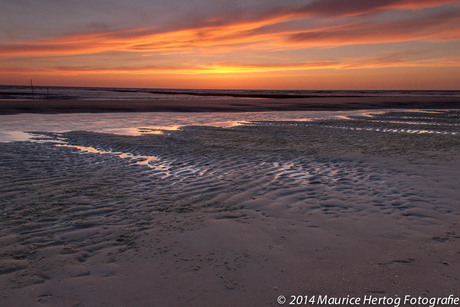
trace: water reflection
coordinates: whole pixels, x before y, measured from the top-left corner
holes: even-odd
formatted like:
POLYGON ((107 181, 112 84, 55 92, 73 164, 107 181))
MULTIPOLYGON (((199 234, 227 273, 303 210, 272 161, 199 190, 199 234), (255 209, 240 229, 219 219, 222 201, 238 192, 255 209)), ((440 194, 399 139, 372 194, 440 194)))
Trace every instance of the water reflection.
POLYGON ((56 147, 63 147, 77 149, 82 153, 99 154, 109 154, 129 161, 134 164, 148 167, 156 172, 160 179, 164 179, 172 177, 181 180, 185 176, 192 175, 197 176, 195 175, 201 176, 205 174, 207 170, 206 169, 202 169, 194 165, 190 165, 185 162, 181 162, 179 167, 172 166, 178 161, 165 159, 152 155, 136 155, 131 153, 108 151, 101 150, 93 147, 64 144, 55 144, 56 147))
POLYGON ((104 154, 109 154, 114 152, 112 152, 99 150, 95 148, 91 147, 81 146, 72 145, 64 144, 55 144, 56 147, 61 147, 74 148, 79 150, 79 151, 91 153, 104 154))
MULTIPOLYGON (((0 142, 21 141, 31 140, 31 136, 26 131, 55 132, 59 133, 71 131, 85 131, 135 136, 146 134, 167 134, 186 126, 210 126, 227 128, 247 124, 283 122, 301 122, 310 123, 315 121, 341 119, 346 120, 369 119, 369 122, 399 124, 449 126, 458 127, 458 123, 433 122, 432 117, 413 117, 408 115, 412 112, 424 112, 420 110, 397 110, 398 113, 404 112, 410 113, 403 116, 386 115, 386 120, 381 120, 378 115, 396 110, 356 110, 354 111, 297 111, 267 112, 231 113, 220 112, 206 113, 157 112, 151 113, 105 113, 73 114, 28 114, 2 115, 0 123, 0 142)), ((421 129, 420 133, 437 133, 429 130, 421 129)), ((423 113, 428 114, 437 114, 435 110, 423 113)))
MULTIPOLYGON (((227 128, 254 121, 288 121, 326 119, 337 118, 343 116, 364 116, 371 113, 367 111, 317 111, 313 112, 305 111, 294 112, 289 111, 281 112, 227 113, 223 112, 203 113, 155 112, 149 113, 91 113, 69 114, 28 114, 2 115, 0 123, 0 141, 4 142, 15 141, 23 141, 28 139, 26 131, 60 132, 77 131, 86 131, 136 136, 143 134, 162 134, 168 131, 176 130, 184 126, 210 126, 227 128)), ((373 115, 381 111, 372 111, 373 115)))
POLYGON ((31 135, 29 133, 21 131, 13 130, 15 131, 1 131, 0 134, 0 142, 23 141, 26 141, 30 139, 31 135))
POLYGON ((122 159, 127 159, 134 163, 138 165, 144 165, 154 169, 164 171, 168 171, 169 169, 168 167, 160 163, 160 158, 153 156, 133 155, 135 154, 129 153, 107 151, 101 150, 93 147, 72 145, 66 144, 56 144, 53 146, 60 147, 73 148, 78 150, 83 153, 104 154, 109 154, 117 156, 122 159))

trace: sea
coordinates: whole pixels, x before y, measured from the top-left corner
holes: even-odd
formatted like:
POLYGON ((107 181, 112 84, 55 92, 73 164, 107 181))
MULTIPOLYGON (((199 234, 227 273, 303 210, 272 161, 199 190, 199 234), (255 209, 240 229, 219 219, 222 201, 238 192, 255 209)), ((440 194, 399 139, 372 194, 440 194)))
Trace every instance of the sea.
MULTIPOLYGON (((161 134, 191 126, 209 126, 226 128, 241 125, 292 122, 310 123, 323 120, 360 118, 368 121, 376 114, 387 112, 392 110, 354 110, 352 111, 308 111, 256 112, 202 112, 194 113, 172 112, 98 113, 40 114, 26 113, 0 116, 0 142, 33 141, 42 133, 60 133, 72 131, 89 131, 93 132, 126 135, 161 134)), ((78 100, 195 100, 200 101, 208 99, 246 99, 279 98, 334 97, 410 96, 456 96, 460 97, 460 91, 418 90, 391 91, 371 90, 226 90, 204 89, 166 89, 144 88, 121 88, 22 86, 0 86, 0 99, 7 100, 41 99, 78 100)), ((457 134, 448 123, 440 123, 440 131, 426 130, 423 126, 431 127, 438 118, 427 115, 426 123, 421 123, 420 129, 409 129, 409 133, 438 133, 457 134)), ((391 133, 407 133, 402 128, 391 133)), ((374 123, 368 129, 381 129, 373 127, 374 123)), ((334 127, 338 129, 344 127, 334 127)))
POLYGON ((180 100, 233 99, 237 98, 246 99, 271 98, 302 98, 325 97, 352 97, 395 96, 453 96, 460 97, 460 90, 252 90, 230 89, 171 89, 149 88, 124 88, 102 87, 68 87, 46 86, 22 86, 0 85, 0 99, 26 99, 95 100, 180 100))

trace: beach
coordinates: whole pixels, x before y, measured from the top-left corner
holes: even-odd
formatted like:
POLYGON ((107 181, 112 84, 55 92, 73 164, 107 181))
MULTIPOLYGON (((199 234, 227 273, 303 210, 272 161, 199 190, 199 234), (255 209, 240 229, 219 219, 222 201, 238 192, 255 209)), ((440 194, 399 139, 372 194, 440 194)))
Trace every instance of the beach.
POLYGON ((348 307, 460 307, 460 0, 389 0, 227 1, 199 0, 27 1, 0 1, 0 307, 120 307, 256 307, 275 306, 348 307))
POLYGON ((150 98, 127 100, 115 100, 105 99, 101 100, 87 99, 10 99, 0 100, 0 114, 39 113, 51 114, 74 113, 128 112, 254 112, 277 111, 341 111, 345 110, 380 109, 441 109, 458 108, 460 101, 460 95, 437 95, 423 96, 419 95, 397 96, 364 96, 355 94, 341 97, 317 96, 309 98, 260 98, 252 98, 246 93, 241 98, 229 97, 224 98, 220 97, 206 96, 207 100, 185 99, 175 99, 173 94, 169 99, 154 99, 150 98))
MULTIPOLYGON (((192 102, 170 103, 140 101, 119 107, 120 102, 66 102, 68 112, 188 111, 191 118, 201 111, 277 111, 282 106, 287 110, 336 110, 370 109, 366 112, 310 119, 269 120, 256 116, 237 125, 190 125, 172 129, 139 127, 139 133, 131 135, 88 129, 61 131, 29 131, 30 140, 0 143, 0 191, 1 195, 0 236, 0 304, 4 306, 278 306, 281 294, 290 302, 292 296, 373 297, 419 296, 426 297, 459 296, 460 272, 459 178, 460 170, 460 114, 458 110, 443 110, 439 104, 417 104, 417 110, 385 110, 393 105, 390 98, 375 100, 362 98, 331 98, 331 105, 297 100, 262 100, 226 101, 218 105, 210 101, 191 106, 192 102)), ((14 114, 19 112, 64 113, 59 101, 1 101, 1 114, 14 114)))

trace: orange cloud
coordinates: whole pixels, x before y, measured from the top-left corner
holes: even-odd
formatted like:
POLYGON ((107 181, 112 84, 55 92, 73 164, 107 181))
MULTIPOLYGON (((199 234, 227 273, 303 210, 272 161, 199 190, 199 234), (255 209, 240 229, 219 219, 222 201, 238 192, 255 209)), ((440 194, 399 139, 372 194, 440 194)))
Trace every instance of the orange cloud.
POLYGON ((13 75, 31 75, 68 77, 84 79, 102 75, 106 78, 119 79, 123 82, 131 78, 147 81, 156 78, 156 85, 162 77, 188 85, 189 80, 206 80, 202 87, 225 80, 247 80, 242 86, 248 86, 252 76, 283 83, 278 76, 288 75, 293 76, 289 81, 299 84, 310 77, 310 85, 316 75, 337 75, 357 75, 362 70, 383 71, 379 68, 423 68, 441 71, 447 67, 455 69, 460 68, 460 59, 455 50, 459 45, 460 8, 452 5, 447 9, 430 9, 419 12, 418 9, 454 2, 446 0, 387 0, 375 1, 353 0, 321 0, 300 8, 266 12, 244 20, 238 17, 212 18, 203 21, 197 26, 168 30, 158 27, 147 27, 115 31, 103 31, 95 33, 78 33, 37 40, 0 44, 0 73, 7 78, 13 75), (376 44, 411 41, 426 42, 451 42, 447 51, 430 43, 420 54, 404 53, 405 44, 398 44, 398 51, 391 50, 393 46, 381 45, 383 49, 366 54, 359 50, 370 46, 329 48, 333 47, 364 44, 376 44), (378 13, 389 9, 401 11, 394 16, 378 13), (341 55, 342 50, 348 51, 341 55))
POLYGON ((320 0, 306 5, 297 11, 300 14, 322 15, 333 16, 352 16, 373 13, 391 9, 420 9, 432 7, 459 1, 454 0, 381 0, 377 1, 359 0, 350 0, 346 1, 340 0, 320 0))
POLYGON ((447 41, 460 39, 460 33, 457 29, 456 25, 460 24, 460 11, 454 11, 437 15, 430 18, 422 17, 410 20, 377 22, 365 22, 355 23, 317 30, 317 29, 291 34, 287 39, 290 43, 314 46, 331 46, 360 44, 381 43, 421 40, 430 41, 447 41))
POLYGON ((213 63, 182 67, 166 66, 121 66, 108 68, 101 66, 61 66, 36 68, 12 67, 6 67, 0 68, 0 73, 52 74, 59 75, 126 74, 149 75, 197 75, 220 74, 230 75, 233 74, 244 74, 274 72, 304 71, 309 70, 330 70, 373 69, 395 67, 460 67, 460 56, 448 56, 436 58, 409 58, 413 53, 396 53, 384 55, 377 57, 364 57, 350 58, 342 60, 328 60, 305 62, 297 62, 273 64, 252 64, 233 62, 229 62, 213 63))
POLYGON ((264 35, 255 35, 243 37, 237 36, 234 34, 258 28, 265 25, 275 23, 286 19, 288 16, 278 16, 273 18, 261 21, 255 21, 219 26, 209 26, 165 32, 155 33, 155 29, 134 29, 123 31, 99 33, 69 35, 31 42, 27 42, 20 44, 10 44, 0 45, 0 56, 16 56, 35 55, 39 56, 60 55, 67 55, 97 53, 112 51, 144 52, 149 51, 153 52, 189 49, 223 45, 232 45, 253 44, 255 39, 258 41, 267 39, 258 37, 264 35))
POLYGON ((191 28, 162 32, 157 28, 143 28, 118 31, 69 35, 28 42, 0 45, 0 56, 55 56, 102 53, 110 51, 137 52, 206 52, 211 53, 226 52, 243 48, 251 48, 256 50, 289 49, 294 45, 302 45, 306 47, 395 42, 419 40, 436 41, 460 40, 460 33, 457 29, 460 22, 460 11, 455 9, 449 12, 431 16, 425 16, 399 21, 349 21, 345 24, 298 29, 300 27, 289 23, 298 21, 310 14, 322 12, 348 14, 353 10, 353 14, 391 8, 420 8, 452 2, 448 0, 394 1, 371 1, 355 0, 353 6, 347 1, 331 0, 327 1, 317 1, 301 9, 282 12, 251 21, 223 24, 214 24, 191 28))

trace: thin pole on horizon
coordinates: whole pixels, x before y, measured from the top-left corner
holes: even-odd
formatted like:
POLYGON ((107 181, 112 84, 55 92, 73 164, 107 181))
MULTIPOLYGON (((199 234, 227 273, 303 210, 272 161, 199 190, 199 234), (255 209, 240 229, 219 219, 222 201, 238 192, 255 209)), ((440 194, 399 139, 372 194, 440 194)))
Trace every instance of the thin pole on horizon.
POLYGON ((34 101, 34 91, 32 79, 30 79, 31 89, 32 93, 32 97, 34 101))

